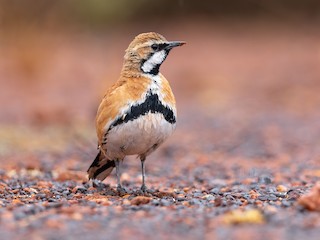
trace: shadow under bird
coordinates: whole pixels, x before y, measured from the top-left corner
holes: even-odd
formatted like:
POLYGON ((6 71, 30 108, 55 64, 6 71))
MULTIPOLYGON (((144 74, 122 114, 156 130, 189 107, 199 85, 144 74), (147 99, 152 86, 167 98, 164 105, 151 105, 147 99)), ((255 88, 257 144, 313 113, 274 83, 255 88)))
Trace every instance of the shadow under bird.
POLYGON ((121 192, 125 191, 121 184, 120 177, 120 163, 127 155, 138 155, 141 161, 142 175, 142 184, 141 189, 144 193, 147 189, 145 183, 145 161, 147 156, 159 147, 160 144, 171 135, 176 125, 176 106, 175 99, 169 84, 165 77, 159 72, 159 68, 166 58, 170 51, 174 48, 185 44, 185 42, 179 41, 167 41, 162 35, 152 32, 140 34, 134 38, 125 52, 124 61, 119 80, 112 87, 108 89, 99 106, 96 118, 96 128, 98 140, 98 154, 88 170, 89 179, 97 179, 101 181, 105 179, 112 171, 114 167, 116 168, 117 182, 117 190, 121 192))

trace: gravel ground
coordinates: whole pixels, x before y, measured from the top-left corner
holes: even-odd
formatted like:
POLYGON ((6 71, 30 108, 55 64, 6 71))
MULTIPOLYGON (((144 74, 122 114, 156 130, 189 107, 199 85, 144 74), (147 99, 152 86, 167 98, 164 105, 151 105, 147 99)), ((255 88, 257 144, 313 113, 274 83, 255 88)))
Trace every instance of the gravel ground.
MULTIPOLYGON (((63 157, 45 153, 32 156, 14 156, 1 172, 0 185, 1 222, 0 233, 7 238, 17 238, 21 237, 55 239, 121 238, 146 239, 151 237, 159 239, 174 238, 187 238, 246 239, 250 238, 261 239, 300 239, 304 237, 311 239, 317 239, 320 233, 319 207, 320 189, 316 184, 319 179, 319 159, 304 155, 297 148, 295 154, 286 154, 292 147, 290 141, 279 149, 262 144, 262 149, 255 146, 257 141, 269 142, 266 136, 254 141, 259 135, 261 125, 253 121, 250 128, 234 135, 234 143, 217 143, 213 149, 202 141, 209 141, 207 131, 192 130, 187 133, 188 123, 183 124, 165 146, 147 160, 147 180, 149 192, 143 195, 139 190, 141 179, 138 159, 130 158, 123 163, 124 172, 122 176, 122 180, 129 194, 120 196, 115 190, 115 176, 110 177, 105 183, 87 182, 85 170, 89 162, 85 153, 82 158, 79 150, 67 153, 63 157), (243 134, 247 137, 239 145, 234 145, 243 134), (282 154, 273 153, 279 150, 282 154), (24 157, 23 164, 20 157, 24 157)), ((298 122, 289 126, 279 126, 278 130, 288 128, 288 132, 274 141, 285 143, 289 139, 296 139, 294 131, 298 122)), ((211 128, 219 135, 224 135, 223 130, 229 130, 217 123, 219 129, 211 128)), ((305 130, 319 128, 318 123, 314 126, 309 121, 305 130)), ((302 151, 310 152, 314 146, 310 145, 302 151)), ((64 136, 67 142, 76 135, 64 136)), ((207 126, 212 120, 206 120, 208 124, 200 126, 207 126)))
POLYGON ((112 80, 120 68, 121 58, 117 57, 127 44, 123 39, 130 38, 122 33, 110 39, 103 36, 83 39, 69 36, 55 44, 54 37, 50 39, 51 48, 41 48, 47 44, 33 46, 41 59, 54 54, 49 63, 52 69, 49 75, 40 60, 24 66, 34 55, 25 55, 15 58, 9 42, 4 41, 8 46, 0 49, 5 57, 0 59, 0 81, 11 79, 0 91, 2 97, 11 96, 11 104, 1 100, 0 149, 0 234, 2 239, 151 239, 304 239, 320 239, 320 184, 320 161, 319 82, 318 55, 314 54, 319 48, 319 36, 312 31, 281 30, 269 27, 262 30, 226 31, 221 27, 210 33, 211 25, 183 33, 188 46, 170 57, 164 71, 172 79, 184 79, 172 82, 177 98, 179 114, 177 131, 163 146, 148 158, 146 164, 148 193, 142 194, 139 189, 141 183, 140 164, 138 159, 131 157, 124 161, 122 179, 128 193, 120 196, 115 190, 115 173, 102 183, 87 181, 86 171, 96 153, 96 143, 93 122, 97 96, 101 95, 101 77, 106 71, 103 66, 108 62, 112 80), (46 84, 25 81, 30 77, 46 79, 46 84), (104 59, 105 45, 114 47, 108 56, 104 59), (62 61, 67 62, 72 72, 63 66, 62 61), (209 48, 198 48, 206 44, 209 48))

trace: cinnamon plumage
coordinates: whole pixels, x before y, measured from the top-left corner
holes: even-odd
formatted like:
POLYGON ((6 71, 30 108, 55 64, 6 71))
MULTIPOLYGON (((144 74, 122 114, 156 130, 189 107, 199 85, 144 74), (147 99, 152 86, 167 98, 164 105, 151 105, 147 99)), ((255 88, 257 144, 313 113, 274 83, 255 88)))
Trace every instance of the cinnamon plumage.
POLYGON ((185 42, 179 41, 168 41, 161 35, 157 33, 152 32, 148 33, 143 33, 135 37, 127 49, 124 57, 124 61, 119 80, 112 87, 108 89, 98 109, 96 119, 96 126, 98 141, 98 147, 99 153, 91 165, 88 170, 89 179, 93 179, 104 180, 112 171, 114 167, 116 168, 117 182, 117 187, 118 191, 124 191, 120 181, 120 162, 128 155, 138 155, 141 161, 142 175, 142 183, 141 190, 146 192, 145 177, 145 161, 147 156, 159 147, 172 133, 176 125, 176 105, 174 96, 170 87, 169 83, 159 71, 160 66, 164 61, 172 48, 185 44, 185 42))

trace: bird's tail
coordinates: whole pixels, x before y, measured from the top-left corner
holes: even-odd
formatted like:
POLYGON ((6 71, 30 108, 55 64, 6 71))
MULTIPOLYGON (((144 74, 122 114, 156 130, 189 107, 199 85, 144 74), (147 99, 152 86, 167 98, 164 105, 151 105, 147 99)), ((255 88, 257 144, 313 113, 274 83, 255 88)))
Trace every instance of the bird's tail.
POLYGON ((90 179, 97 179, 101 181, 102 181, 108 176, 109 176, 115 166, 115 164, 114 160, 108 160, 100 150, 99 152, 95 159, 87 171, 89 180, 90 179))

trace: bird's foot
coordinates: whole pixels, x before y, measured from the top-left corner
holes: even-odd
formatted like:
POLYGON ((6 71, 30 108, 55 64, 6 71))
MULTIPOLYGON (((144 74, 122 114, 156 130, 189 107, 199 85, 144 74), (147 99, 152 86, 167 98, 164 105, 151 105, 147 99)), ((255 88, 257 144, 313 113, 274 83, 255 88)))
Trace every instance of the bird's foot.
POLYGON ((141 191, 144 193, 148 192, 147 191, 147 188, 145 184, 144 183, 141 187, 141 191))
POLYGON ((109 185, 104 184, 102 181, 95 179, 91 180, 93 181, 89 181, 92 183, 88 183, 94 187, 99 189, 103 189, 107 187, 109 185))
POLYGON ((127 192, 125 188, 120 185, 118 185, 117 188, 117 190, 120 196, 122 196, 126 194, 127 194, 127 192))

